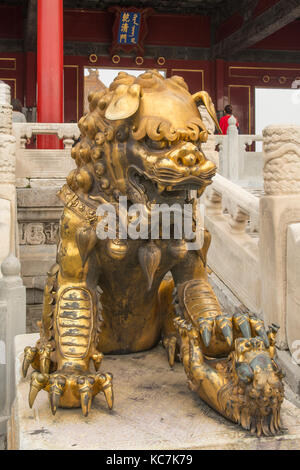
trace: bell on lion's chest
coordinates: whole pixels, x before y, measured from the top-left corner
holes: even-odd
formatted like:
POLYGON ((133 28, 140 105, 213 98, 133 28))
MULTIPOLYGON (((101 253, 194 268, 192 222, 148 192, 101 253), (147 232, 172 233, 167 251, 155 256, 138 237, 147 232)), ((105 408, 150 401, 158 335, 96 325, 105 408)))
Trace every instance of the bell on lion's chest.
POLYGON ((107 251, 110 257, 114 259, 119 260, 124 259, 128 251, 128 244, 125 240, 115 239, 113 240, 108 240, 107 247, 107 251))

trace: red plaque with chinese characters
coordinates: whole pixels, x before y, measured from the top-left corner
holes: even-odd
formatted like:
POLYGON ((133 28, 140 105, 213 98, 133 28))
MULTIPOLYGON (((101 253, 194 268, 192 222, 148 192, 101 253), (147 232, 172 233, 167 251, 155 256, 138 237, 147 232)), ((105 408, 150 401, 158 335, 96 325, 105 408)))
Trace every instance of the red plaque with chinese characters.
POLYGON ((134 51, 135 52, 142 56, 144 55, 144 40, 148 32, 147 25, 147 19, 154 11, 152 8, 138 9, 134 7, 123 8, 117 7, 110 7, 108 11, 115 13, 115 20, 113 26, 113 41, 110 50, 110 54, 112 55, 119 51, 130 52, 134 51))

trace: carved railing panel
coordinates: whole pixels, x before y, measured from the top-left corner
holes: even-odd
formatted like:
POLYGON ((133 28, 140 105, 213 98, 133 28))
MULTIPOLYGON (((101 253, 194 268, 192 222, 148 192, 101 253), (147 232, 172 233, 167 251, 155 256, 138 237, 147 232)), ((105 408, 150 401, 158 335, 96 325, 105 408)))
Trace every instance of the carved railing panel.
POLYGON ((240 135, 236 126, 236 119, 232 115, 228 122, 229 126, 226 135, 215 135, 215 142, 219 151, 219 173, 230 180, 241 184, 247 186, 262 187, 263 183, 263 176, 262 172, 263 164, 262 151, 249 151, 247 147, 251 146, 254 142, 261 142, 264 138, 260 135, 240 135))
POLYGON ((16 160, 16 178, 64 178, 75 166, 70 154, 72 146, 79 137, 80 133, 77 124, 69 123, 13 123, 13 132, 16 138, 17 151, 16 160), (26 149, 26 141, 35 135, 50 135, 54 135, 63 140, 64 145, 64 149, 60 150, 41 149, 26 149))
POLYGON ((231 227, 235 230, 235 221, 238 224, 238 232, 246 229, 246 222, 249 222, 250 233, 259 232, 259 198, 237 185, 222 176, 218 174, 214 177, 213 183, 206 191, 206 208, 211 212, 211 201, 218 199, 223 211, 227 212, 234 222, 231 222, 231 227), (243 228, 239 224, 242 224, 243 228))
POLYGON ((261 315, 261 294, 260 265, 258 245, 259 237, 259 198, 227 179, 218 174, 214 178, 212 185, 207 188, 204 198, 205 209, 205 226, 211 232, 212 238, 211 246, 208 252, 208 265, 249 310, 261 315))

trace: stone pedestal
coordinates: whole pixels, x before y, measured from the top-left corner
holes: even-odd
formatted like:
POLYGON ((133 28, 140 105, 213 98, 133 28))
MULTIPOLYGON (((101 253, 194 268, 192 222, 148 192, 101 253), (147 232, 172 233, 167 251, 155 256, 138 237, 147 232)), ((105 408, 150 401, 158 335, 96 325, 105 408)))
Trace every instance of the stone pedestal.
POLYGON ((287 429, 285 433, 279 436, 259 439, 244 431, 238 426, 227 421, 211 409, 186 387, 186 377, 181 364, 175 364, 173 371, 169 368, 164 351, 160 345, 152 351, 123 356, 108 356, 104 358, 102 371, 111 371, 114 376, 115 406, 113 411, 108 410, 103 396, 99 395, 95 398, 90 414, 87 418, 83 417, 79 409, 68 410, 58 409, 56 415, 52 417, 46 392, 41 391, 38 395, 32 410, 28 407, 29 378, 25 379, 21 378, 21 365, 23 354, 23 348, 27 345, 34 345, 39 335, 21 335, 16 337, 16 372, 17 394, 13 409, 8 438, 8 448, 24 450, 84 449, 111 450, 136 449, 165 450, 170 449, 185 450, 200 449, 300 449, 300 410, 286 400, 283 405, 283 422, 287 429))

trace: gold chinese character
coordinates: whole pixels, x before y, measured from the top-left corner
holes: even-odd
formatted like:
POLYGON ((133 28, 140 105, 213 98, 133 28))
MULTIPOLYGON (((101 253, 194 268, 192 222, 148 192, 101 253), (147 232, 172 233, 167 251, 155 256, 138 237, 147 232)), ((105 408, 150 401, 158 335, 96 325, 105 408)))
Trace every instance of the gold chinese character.
POLYGON ((120 44, 123 40, 126 44, 127 40, 127 34, 120 34, 120 44))
POLYGON ((135 27, 134 25, 131 29, 131 36, 134 36, 135 31, 135 27))
POLYGON ((129 17, 129 13, 123 13, 122 16, 122 23, 126 22, 127 23, 128 23, 130 19, 129 17))
POLYGON ((139 15, 135 14, 133 16, 133 24, 137 26, 139 26, 139 23, 136 22, 138 16, 139 15))
POLYGON ((128 32, 128 23, 123 23, 121 26, 121 32, 126 33, 128 32))

